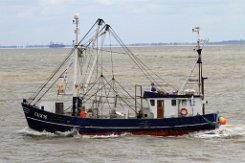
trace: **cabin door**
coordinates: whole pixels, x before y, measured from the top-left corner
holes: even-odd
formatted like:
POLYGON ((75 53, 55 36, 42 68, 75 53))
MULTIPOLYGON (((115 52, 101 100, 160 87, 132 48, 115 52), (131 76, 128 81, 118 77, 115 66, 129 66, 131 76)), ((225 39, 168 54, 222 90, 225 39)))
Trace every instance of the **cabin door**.
POLYGON ((164 101, 162 100, 158 100, 157 103, 157 118, 163 118, 164 116, 164 101))

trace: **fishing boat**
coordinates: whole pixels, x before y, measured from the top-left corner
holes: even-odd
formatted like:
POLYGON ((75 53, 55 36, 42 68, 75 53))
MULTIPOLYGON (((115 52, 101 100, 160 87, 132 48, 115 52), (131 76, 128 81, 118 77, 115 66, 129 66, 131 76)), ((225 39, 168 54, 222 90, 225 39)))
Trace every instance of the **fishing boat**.
MULTIPOLYGON (((74 46, 61 63, 35 93, 32 97, 25 99, 21 102, 29 128, 39 131, 45 131, 54 133, 59 132, 76 131, 82 135, 119 135, 124 134, 162 136, 173 136, 186 134, 199 131, 217 129, 221 124, 225 124, 226 120, 220 116, 218 112, 210 113, 206 113, 205 108, 206 103, 204 96, 204 80, 207 79, 203 74, 201 48, 199 38, 199 27, 192 30, 198 33, 198 38, 195 50, 197 53, 197 58, 189 76, 180 89, 175 89, 171 90, 163 87, 168 85, 161 83, 163 79, 160 75, 156 73, 126 46, 119 37, 111 26, 107 24, 101 19, 97 20, 81 40, 79 40, 80 31, 79 22, 79 17, 76 13, 73 22, 75 25, 75 35, 74 46), (142 79, 146 79, 149 87, 145 89, 142 84, 133 82, 129 80, 122 82, 118 80, 123 78, 122 73, 115 72, 114 54, 122 54, 128 57, 142 73, 142 79), (190 79, 191 75, 194 69, 198 69, 197 84, 197 90, 185 88, 190 79), (118 50, 119 46, 112 47, 112 36, 122 48, 118 50), (106 38, 109 38, 109 42, 104 46, 106 38), (110 58, 105 61, 105 57, 110 58), (110 67, 111 71, 106 68, 110 67), (118 51, 114 52, 115 48, 118 51)), ((124 66, 118 69, 123 72, 124 66)))

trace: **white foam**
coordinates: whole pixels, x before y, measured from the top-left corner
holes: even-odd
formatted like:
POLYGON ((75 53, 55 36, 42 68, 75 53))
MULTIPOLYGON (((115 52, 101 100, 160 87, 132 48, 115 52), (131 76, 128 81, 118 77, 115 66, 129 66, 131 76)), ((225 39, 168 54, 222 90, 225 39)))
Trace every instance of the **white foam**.
POLYGON ((71 130, 72 131, 60 132, 58 131, 54 133, 49 132, 45 131, 42 131, 42 132, 34 130, 30 128, 27 127, 18 131, 17 132, 17 133, 29 136, 38 136, 42 137, 40 136, 53 137, 74 137, 79 136, 79 132, 75 129, 71 130))
POLYGON ((75 129, 74 129, 70 131, 69 131, 62 132, 58 131, 54 133, 59 136, 70 137, 74 137, 79 135, 79 132, 75 129))
POLYGON ((17 132, 17 133, 30 136, 42 136, 53 137, 58 136, 56 134, 45 131, 40 132, 29 128, 30 127, 25 127, 25 128, 18 131, 17 132))
POLYGON ((122 137, 128 135, 128 133, 124 133, 119 135, 117 134, 103 135, 95 135, 91 136, 89 135, 85 135, 81 136, 82 138, 93 139, 102 139, 115 138, 122 137))
POLYGON ((221 126, 219 129, 207 131, 201 132, 197 132, 189 135, 189 136, 197 138, 207 139, 218 138, 228 138, 241 137, 245 136, 245 125, 224 125, 226 126, 221 126))
POLYGON ((124 136, 129 135, 126 133, 118 135, 117 134, 103 135, 91 135, 93 136, 87 135, 80 135, 78 131, 75 129, 74 129, 70 131, 62 132, 58 131, 54 133, 49 132, 45 131, 40 132, 27 127, 25 127, 25 128, 18 131, 17 132, 17 133, 29 136, 37 136, 56 137, 58 136, 63 137, 72 137, 77 138, 94 139, 102 139, 115 138, 124 136))

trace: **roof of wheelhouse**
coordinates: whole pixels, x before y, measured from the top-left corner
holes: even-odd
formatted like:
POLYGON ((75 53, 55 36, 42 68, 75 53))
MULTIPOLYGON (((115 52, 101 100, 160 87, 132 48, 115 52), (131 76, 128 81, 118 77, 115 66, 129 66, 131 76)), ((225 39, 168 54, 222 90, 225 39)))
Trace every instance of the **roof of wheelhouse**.
POLYGON ((149 91, 144 91, 143 99, 144 98, 191 98, 192 96, 195 97, 202 97, 199 95, 186 94, 184 95, 173 94, 165 93, 161 93, 149 91))

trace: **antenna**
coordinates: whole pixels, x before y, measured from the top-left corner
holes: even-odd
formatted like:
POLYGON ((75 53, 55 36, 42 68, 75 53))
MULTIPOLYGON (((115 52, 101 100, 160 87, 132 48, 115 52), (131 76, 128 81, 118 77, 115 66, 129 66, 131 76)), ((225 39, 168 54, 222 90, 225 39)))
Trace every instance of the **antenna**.
POLYGON ((74 54, 74 60, 73 64, 74 68, 74 76, 73 83, 74 81, 73 90, 73 97, 72 112, 72 116, 75 116, 77 114, 78 110, 78 108, 80 108, 82 104, 80 97, 79 99, 80 91, 80 69, 78 56, 79 50, 78 52, 79 35, 80 30, 79 25, 79 15, 78 13, 74 15, 73 25, 74 23, 76 26, 74 31, 75 33, 75 38, 74 45, 75 49, 74 54))
POLYGON ((80 31, 79 24, 79 15, 77 12, 74 16, 74 18, 73 23, 76 24, 76 29, 74 31, 76 36, 75 41, 75 45, 77 45, 79 40, 79 35, 80 31))
POLYGON ((200 27, 194 27, 192 30, 192 32, 196 32, 197 34, 197 49, 200 49, 200 38, 199 33, 200 27))

